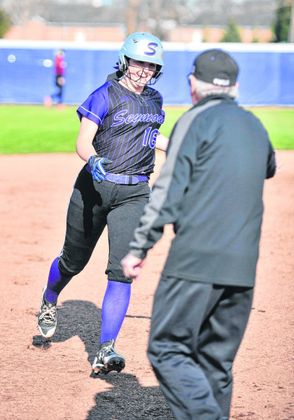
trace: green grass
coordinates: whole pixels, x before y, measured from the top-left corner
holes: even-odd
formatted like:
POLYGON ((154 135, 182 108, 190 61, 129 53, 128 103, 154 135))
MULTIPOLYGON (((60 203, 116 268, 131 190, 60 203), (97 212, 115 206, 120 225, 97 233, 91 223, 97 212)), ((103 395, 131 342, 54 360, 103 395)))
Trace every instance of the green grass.
POLYGON ((253 108, 252 110, 255 115, 261 120, 267 129, 274 147, 274 148, 278 149, 289 150, 294 150, 294 108, 253 108))
MULTIPOLYGON (((75 149, 75 143, 79 127, 79 121, 76 114, 76 107, 70 106, 60 109, 56 107, 46 108, 42 106, 10 105, 0 105, 0 112, 1 129, 0 134, 0 154, 7 154, 39 153, 60 152, 73 152, 75 149)), ((294 114, 294 108, 252 108, 253 113, 257 115, 264 124, 268 131, 273 144, 276 149, 294 149, 294 132, 293 128, 294 114)), ((189 107, 165 107, 166 120, 160 131, 168 137, 175 122, 189 107)))
POLYGON ((42 106, 1 105, 0 110, 1 131, 0 138, 0 153, 4 154, 60 152, 72 152, 75 148, 75 141, 79 127, 79 121, 75 111, 75 107, 56 108, 58 107, 46 108, 42 106))
MULTIPOLYGON (((268 132, 272 143, 275 149, 284 150, 294 150, 294 123, 293 125, 294 117, 294 108, 266 107, 253 107, 255 108, 248 108, 262 121, 268 132)), ((166 110, 166 119, 164 124, 161 129, 161 131, 164 135, 169 136, 174 123, 179 116, 183 114, 188 108, 186 107, 168 107, 166 110)))

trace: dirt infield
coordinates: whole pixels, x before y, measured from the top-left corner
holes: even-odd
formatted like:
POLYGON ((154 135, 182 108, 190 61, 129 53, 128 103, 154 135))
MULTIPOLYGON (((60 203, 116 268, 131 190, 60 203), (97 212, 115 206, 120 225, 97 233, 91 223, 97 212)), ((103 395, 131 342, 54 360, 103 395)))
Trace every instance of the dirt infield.
MULTIPOLYGON (((169 227, 164 237, 150 253, 141 279, 134 284, 130 308, 116 347, 126 356, 127 366, 121 374, 112 374, 96 379, 90 377, 90 364, 96 351, 101 303, 106 283, 104 271, 107 257, 107 238, 104 234, 85 270, 70 283, 60 296, 59 324, 57 332, 50 345, 45 346, 37 332, 35 315, 39 307, 41 291, 46 280, 50 262, 58 253, 63 241, 66 209, 74 178, 81 165, 80 160, 73 154, 0 156, 1 267, 0 288, 1 295, 0 390, 0 416, 2 420, 100 419, 104 420, 158 419, 165 420, 173 418, 162 396, 145 354, 153 295, 172 235, 169 227)), ((293 315, 294 233, 294 152, 277 152, 279 172, 273 180, 267 181, 264 194, 265 210, 256 292, 249 325, 235 365, 235 383, 231 419, 269 420, 289 420, 294 418, 293 325, 293 315)), ((159 168, 164 158, 160 151, 156 160, 159 168)))

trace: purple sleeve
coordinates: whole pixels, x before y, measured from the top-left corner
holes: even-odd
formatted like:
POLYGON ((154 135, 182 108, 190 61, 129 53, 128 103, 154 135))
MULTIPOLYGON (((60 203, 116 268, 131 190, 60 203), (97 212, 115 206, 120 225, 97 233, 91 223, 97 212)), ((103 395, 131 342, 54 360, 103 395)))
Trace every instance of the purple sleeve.
POLYGON ((100 125, 108 111, 108 83, 105 84, 90 94, 88 98, 78 107, 77 112, 78 116, 80 120, 84 117, 89 119, 98 125, 100 125))

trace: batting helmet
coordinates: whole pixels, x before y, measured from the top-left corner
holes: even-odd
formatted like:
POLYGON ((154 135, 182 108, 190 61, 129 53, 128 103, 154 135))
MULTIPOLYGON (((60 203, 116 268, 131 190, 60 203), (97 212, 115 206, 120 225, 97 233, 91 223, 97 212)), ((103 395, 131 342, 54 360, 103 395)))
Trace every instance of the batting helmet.
POLYGON ((157 65, 157 69, 154 75, 153 79, 158 79, 162 73, 163 61, 163 48, 160 40, 155 36, 149 33, 143 32, 134 32, 127 37, 119 53, 119 70, 124 73, 128 67, 128 57, 139 61, 153 63, 157 65))

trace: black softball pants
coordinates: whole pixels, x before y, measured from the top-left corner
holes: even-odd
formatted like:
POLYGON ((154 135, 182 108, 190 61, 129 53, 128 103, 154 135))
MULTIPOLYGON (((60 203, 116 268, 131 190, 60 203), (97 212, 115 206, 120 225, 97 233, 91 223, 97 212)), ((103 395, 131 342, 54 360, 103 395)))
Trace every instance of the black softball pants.
POLYGON ((252 288, 221 286, 183 280, 177 278, 161 277, 154 299, 148 350, 148 356, 166 399, 174 415, 177 420, 224 420, 229 418, 232 390, 232 365, 246 328, 252 304, 253 292, 252 288))
POLYGON ((138 224, 144 208, 149 199, 150 189, 147 183, 140 183, 136 185, 121 185, 106 181, 100 183, 94 182, 91 175, 84 167, 77 178, 70 201, 67 214, 67 223, 65 240, 60 258, 58 267, 64 278, 72 277, 82 271, 88 262, 99 238, 107 224, 108 231, 109 255, 106 273, 109 279, 130 283, 133 281, 124 276, 121 266, 120 261, 128 252, 133 233, 138 224))

